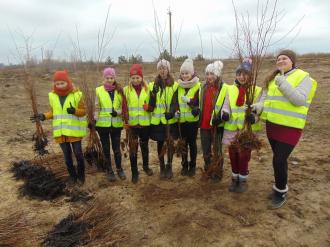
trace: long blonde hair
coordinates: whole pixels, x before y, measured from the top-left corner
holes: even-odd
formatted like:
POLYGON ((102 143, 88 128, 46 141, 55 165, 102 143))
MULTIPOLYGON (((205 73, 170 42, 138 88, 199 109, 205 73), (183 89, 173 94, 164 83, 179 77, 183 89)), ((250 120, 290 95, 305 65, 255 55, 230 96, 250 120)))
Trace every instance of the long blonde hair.
POLYGON ((280 74, 280 70, 278 69, 276 69, 270 73, 265 79, 263 83, 264 88, 267 89, 268 89, 268 88, 270 81, 272 81, 279 72, 280 74))

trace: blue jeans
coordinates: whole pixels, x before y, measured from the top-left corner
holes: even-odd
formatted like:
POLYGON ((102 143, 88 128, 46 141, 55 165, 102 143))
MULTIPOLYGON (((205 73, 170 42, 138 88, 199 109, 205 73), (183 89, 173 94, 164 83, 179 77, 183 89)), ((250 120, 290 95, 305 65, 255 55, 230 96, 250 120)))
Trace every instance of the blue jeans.
POLYGON ((85 174, 84 157, 83 155, 81 141, 76 141, 78 142, 71 142, 73 143, 67 142, 61 143, 60 146, 63 152, 65 161, 70 177, 75 181, 78 179, 81 181, 85 181, 85 174), (73 164, 72 154, 72 150, 73 150, 77 163, 77 171, 73 164))

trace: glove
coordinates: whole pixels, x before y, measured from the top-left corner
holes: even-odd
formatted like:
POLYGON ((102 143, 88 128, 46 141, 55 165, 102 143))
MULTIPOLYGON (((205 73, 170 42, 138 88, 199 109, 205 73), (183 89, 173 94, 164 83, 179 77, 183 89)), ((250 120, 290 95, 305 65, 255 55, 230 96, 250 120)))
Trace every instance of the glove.
POLYGON ((259 115, 263 110, 263 102, 257 102, 259 103, 252 104, 251 107, 252 111, 259 115))
POLYGON ((222 115, 221 119, 226 122, 227 121, 229 121, 229 114, 227 112, 223 112, 222 115))
POLYGON ((92 120, 92 121, 88 123, 88 128, 91 129, 95 128, 96 122, 96 120, 92 120))
POLYGON ((174 116, 175 118, 179 118, 181 113, 180 112, 179 110, 175 112, 174 116))
POLYGON ((181 100, 185 103, 189 103, 191 99, 187 96, 183 95, 182 97, 181 95, 181 100))
POLYGON ((256 122, 255 115, 251 113, 248 115, 246 115, 246 119, 250 124, 254 124, 256 122))
POLYGON ((170 112, 165 112, 165 119, 168 120, 172 119, 174 116, 174 114, 170 112))
POLYGON ((118 114, 119 113, 115 110, 113 108, 111 113, 110 113, 112 117, 116 117, 118 114))
POLYGON ((71 107, 67 108, 67 113, 70 114, 75 114, 76 110, 72 105, 70 101, 70 106, 71 107))
POLYGON ((124 122, 124 126, 123 126, 125 130, 128 130, 130 128, 129 124, 125 123, 124 122))
POLYGON ((221 116, 219 113, 217 116, 216 114, 214 118, 213 116, 212 122, 212 126, 218 126, 222 121, 221 116))
POLYGON ((275 84, 279 87, 284 83, 286 82, 286 79, 284 75, 279 75, 275 77, 275 84))
POLYGON ((197 108, 193 108, 191 112, 194 117, 198 116, 200 113, 200 109, 196 107, 197 108))
POLYGON ((31 122, 44 121, 46 118, 44 114, 42 113, 38 113, 40 114, 32 115, 30 118, 31 122))
POLYGON ((158 93, 159 89, 159 88, 158 84, 154 84, 152 92, 153 95, 154 93, 154 95, 158 93))
POLYGON ((149 107, 149 104, 145 103, 143 105, 143 109, 146 111, 148 111, 149 107))

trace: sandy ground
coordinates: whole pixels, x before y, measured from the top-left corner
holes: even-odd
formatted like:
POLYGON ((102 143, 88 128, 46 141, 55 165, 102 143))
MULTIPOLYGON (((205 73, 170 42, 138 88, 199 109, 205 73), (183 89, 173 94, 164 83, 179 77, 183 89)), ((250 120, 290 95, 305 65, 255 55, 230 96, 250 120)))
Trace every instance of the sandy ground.
MULTIPOLYGON (((263 134, 264 145, 259 153, 254 153, 250 165, 249 190, 243 194, 235 194, 227 192, 230 181, 230 165, 225 157, 225 177, 220 183, 204 182, 200 180, 203 165, 200 145, 198 159, 198 170, 195 178, 180 177, 180 159, 174 158, 174 178, 170 181, 159 181, 159 171, 155 143, 151 141, 151 166, 155 172, 154 177, 148 177, 141 171, 141 179, 138 185, 133 185, 130 181, 130 172, 129 161, 125 159, 123 164, 129 179, 110 184, 102 173, 87 175, 87 183, 80 189, 93 193, 94 197, 109 202, 122 211, 121 229, 125 240, 118 242, 118 246, 285 246, 330 246, 330 173, 329 169, 330 157, 329 99, 330 57, 323 57, 322 59, 306 58, 300 60, 301 68, 307 70, 319 83, 318 90, 311 108, 304 134, 291 156, 289 164, 289 198, 287 204, 279 210, 269 210, 267 197, 273 184, 272 157, 269 145, 263 134)), ((12 161, 33 158, 31 137, 35 127, 28 121, 31 111, 29 101, 26 96, 22 77, 17 71, 0 71, 0 114, 1 118, 0 133, 0 188, 0 219, 8 219, 13 214, 23 213, 24 219, 29 226, 28 231, 19 230, 12 236, 16 238, 28 235, 28 240, 22 240, 21 246, 38 246, 49 230, 58 222, 70 213, 87 207, 83 204, 66 202, 64 197, 51 201, 41 201, 19 196, 18 189, 22 182, 14 180, 8 170, 12 161)), ((39 73, 37 85, 38 100, 41 112, 47 109, 47 93, 50 89, 49 76, 39 73)), ((225 80, 230 81, 235 64, 225 62, 225 80)), ((145 66, 148 80, 152 78, 153 68, 145 66)), ((56 144, 50 144, 51 153, 61 152, 56 144)), ((51 127, 49 122, 44 124, 47 135, 51 137, 51 127)), ((269 71, 271 62, 267 62, 263 71, 269 71)), ((201 75, 203 63, 197 68, 201 75)))

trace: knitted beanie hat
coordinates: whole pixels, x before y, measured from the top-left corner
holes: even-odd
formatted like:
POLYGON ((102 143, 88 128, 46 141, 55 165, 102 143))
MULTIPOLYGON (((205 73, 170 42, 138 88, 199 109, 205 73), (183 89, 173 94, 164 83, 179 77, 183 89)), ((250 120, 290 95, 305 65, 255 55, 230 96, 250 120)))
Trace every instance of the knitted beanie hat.
POLYGON ((293 65, 291 66, 295 67, 296 63, 296 53, 294 51, 287 49, 283 49, 285 50, 281 50, 276 57, 277 59, 280 55, 284 55, 288 57, 289 57, 292 62, 293 65))
POLYGON ((170 71, 170 62, 164 59, 161 59, 157 64, 157 69, 159 69, 161 67, 165 67, 169 70, 167 71, 170 71))
POLYGON ((236 69, 236 75, 237 75, 241 72, 243 71, 249 73, 253 72, 252 71, 252 60, 249 58, 245 58, 242 62, 236 69))
POLYGON ((116 73, 114 68, 108 67, 109 68, 105 68, 103 71, 103 76, 105 77, 109 76, 116 77, 116 73))
POLYGON ((139 64, 133 64, 130 69, 130 76, 137 75, 141 76, 143 79, 143 75, 142 66, 139 64))
POLYGON ((218 77, 220 77, 222 73, 223 65, 223 63, 219 60, 217 61, 216 61, 208 65, 207 66, 205 70, 205 73, 209 72, 212 73, 218 77))
POLYGON ((194 71, 193 60, 189 58, 187 58, 183 63, 180 68, 180 73, 185 72, 189 72, 190 74, 194 74, 194 71))

